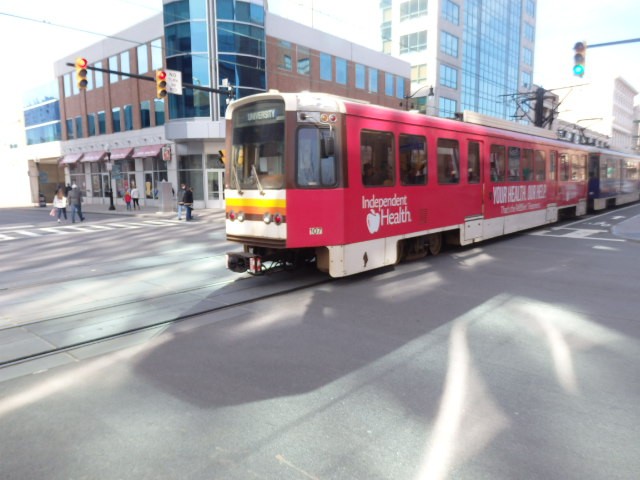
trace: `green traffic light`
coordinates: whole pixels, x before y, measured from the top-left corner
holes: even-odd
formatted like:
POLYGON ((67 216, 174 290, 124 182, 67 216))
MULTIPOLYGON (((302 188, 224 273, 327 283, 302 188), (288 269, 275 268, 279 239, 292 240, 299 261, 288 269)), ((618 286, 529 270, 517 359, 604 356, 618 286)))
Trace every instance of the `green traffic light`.
POLYGON ((582 77, 584 75, 585 71, 585 69, 583 65, 576 65, 573 67, 573 71, 574 75, 582 77))

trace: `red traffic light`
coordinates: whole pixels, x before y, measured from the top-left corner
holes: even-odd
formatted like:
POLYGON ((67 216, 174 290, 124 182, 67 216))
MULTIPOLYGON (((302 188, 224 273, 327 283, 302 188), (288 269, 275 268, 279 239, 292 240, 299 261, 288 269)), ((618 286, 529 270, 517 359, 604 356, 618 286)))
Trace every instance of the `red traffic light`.
POLYGON ((157 70, 155 75, 156 81, 156 98, 163 98, 167 96, 167 89, 166 91, 167 84, 166 79, 168 74, 163 70, 157 70))
POLYGON ((76 77, 76 81, 78 88, 82 89, 86 89, 88 84, 87 73, 88 62, 86 58, 78 57, 75 61, 76 77))

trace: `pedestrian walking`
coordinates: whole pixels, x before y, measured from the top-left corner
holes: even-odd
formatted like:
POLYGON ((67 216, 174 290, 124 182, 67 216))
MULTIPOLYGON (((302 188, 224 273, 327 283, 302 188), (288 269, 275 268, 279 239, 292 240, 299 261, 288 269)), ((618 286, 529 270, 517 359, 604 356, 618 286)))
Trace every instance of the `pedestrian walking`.
POLYGON ((133 202, 133 209, 136 210, 136 209, 140 210, 141 208, 139 204, 139 200, 140 196, 138 188, 134 185, 134 186, 131 191, 131 195, 133 202))
POLYGON ((192 221, 193 197, 193 192, 190 186, 186 186, 184 195, 183 200, 183 204, 186 209, 186 221, 192 221))
POLYGON ((74 183, 68 197, 68 201, 71 207, 71 213, 72 223, 75 223, 75 217, 77 212, 79 220, 84 222, 85 218, 82 213, 82 193, 75 183, 74 183))
POLYGON ((126 208, 129 212, 132 208, 131 204, 132 200, 132 197, 129 190, 125 191, 124 200, 126 204, 126 208))
POLYGON ((67 205, 67 198, 65 195, 65 191, 64 187, 60 187, 54 196, 53 201, 53 206, 56 210, 57 220, 58 223, 61 223, 61 218, 63 215, 66 222, 67 220, 67 213, 66 209, 67 205))
POLYGON ((180 220, 182 219, 182 214, 184 211, 186 216, 186 208, 184 205, 184 196, 186 192, 186 185, 182 182, 178 191, 177 196, 177 203, 178 201, 177 210, 177 219, 180 220))

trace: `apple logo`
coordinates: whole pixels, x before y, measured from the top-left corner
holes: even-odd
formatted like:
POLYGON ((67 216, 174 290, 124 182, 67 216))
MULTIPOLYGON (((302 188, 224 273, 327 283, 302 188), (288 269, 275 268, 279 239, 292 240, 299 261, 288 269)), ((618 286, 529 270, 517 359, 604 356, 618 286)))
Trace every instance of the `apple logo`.
POLYGON ((368 229, 371 234, 377 233, 380 227, 380 214, 375 212, 372 208, 367 216, 367 225, 368 229))

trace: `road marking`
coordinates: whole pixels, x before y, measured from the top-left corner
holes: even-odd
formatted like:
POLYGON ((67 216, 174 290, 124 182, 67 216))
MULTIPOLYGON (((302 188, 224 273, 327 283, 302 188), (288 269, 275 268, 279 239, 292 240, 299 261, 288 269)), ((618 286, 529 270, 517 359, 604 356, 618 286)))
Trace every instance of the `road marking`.
POLYGON ((66 231, 65 231, 60 228, 41 228, 38 230, 42 231, 54 233, 59 234, 66 234, 71 233, 66 231))
POLYGON ((111 224, 107 224, 107 225, 119 228, 130 229, 134 229, 141 228, 142 226, 138 224, 125 224, 109 223, 111 224))
POLYGON ((40 234, 32 231, 26 230, 16 230, 13 232, 18 233, 19 233, 26 236, 37 237, 42 235, 40 234))
POLYGON ((6 227, 0 227, 0 231, 9 231, 17 229, 32 228, 36 226, 32 224, 28 224, 26 225, 17 225, 6 227))
POLYGON ((551 234, 549 230, 544 230, 531 232, 530 235, 539 236, 561 238, 581 239, 601 241, 618 242, 625 242, 626 240, 622 239, 618 239, 598 237, 592 236, 601 233, 609 232, 606 230, 580 229, 570 229, 573 231, 563 234, 551 234))
POLYGON ((14 240, 15 238, 4 234, 0 234, 0 241, 14 240))

